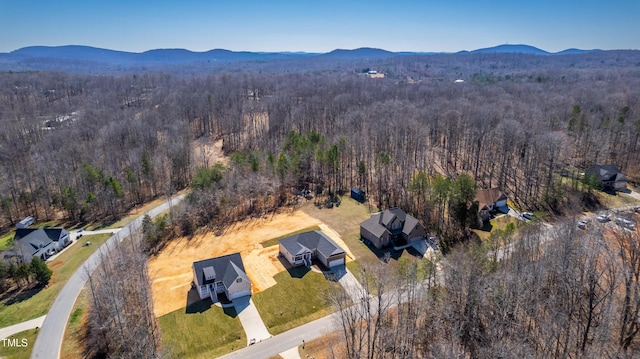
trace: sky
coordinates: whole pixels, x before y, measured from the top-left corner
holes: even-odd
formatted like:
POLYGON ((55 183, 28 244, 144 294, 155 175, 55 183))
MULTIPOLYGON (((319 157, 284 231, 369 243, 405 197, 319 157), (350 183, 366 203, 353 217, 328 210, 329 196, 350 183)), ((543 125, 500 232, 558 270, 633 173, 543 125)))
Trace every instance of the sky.
POLYGON ((395 0, 315 0, 158 0, 152 1, 124 0, 0 0, 0 52, 8 52, 27 46, 82 45, 135 52, 161 48, 184 48, 195 52, 221 48, 237 51, 287 51, 328 52, 338 48, 351 49, 362 47, 382 48, 390 51, 451 52, 489 47, 504 44, 528 44, 554 53, 569 48, 592 49, 640 49, 640 0, 508 0, 395 0))

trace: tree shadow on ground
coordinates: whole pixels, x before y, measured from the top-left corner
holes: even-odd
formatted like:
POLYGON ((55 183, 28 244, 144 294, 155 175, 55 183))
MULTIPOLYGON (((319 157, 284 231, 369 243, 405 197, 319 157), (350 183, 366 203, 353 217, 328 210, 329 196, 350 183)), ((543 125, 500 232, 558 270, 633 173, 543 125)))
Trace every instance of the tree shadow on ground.
POLYGON ((45 286, 37 284, 32 284, 27 287, 23 288, 19 286, 15 286, 9 290, 5 292, 0 295, 0 302, 4 301, 6 305, 10 305, 24 301, 32 297, 37 294, 45 288, 45 286))
POLYGON ((484 221, 483 224, 483 226, 479 228, 478 229, 485 232, 491 232, 491 231, 493 228, 493 226, 491 222, 489 221, 484 221))

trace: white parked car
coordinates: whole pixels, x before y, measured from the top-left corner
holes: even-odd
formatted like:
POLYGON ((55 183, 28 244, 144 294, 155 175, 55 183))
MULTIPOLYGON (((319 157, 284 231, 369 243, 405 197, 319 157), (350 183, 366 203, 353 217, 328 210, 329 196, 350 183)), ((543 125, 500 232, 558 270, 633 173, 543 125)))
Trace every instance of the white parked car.
POLYGON ((617 217, 615 222, 619 225, 632 230, 635 228, 635 224, 631 221, 620 217, 617 217))
POLYGON ((605 214, 600 214, 602 215, 599 215, 595 218, 600 222, 606 222, 610 221, 610 220, 609 216, 605 214))
POLYGON ((531 220, 533 217, 534 216, 533 213, 528 212, 524 212, 520 215, 525 218, 531 220))

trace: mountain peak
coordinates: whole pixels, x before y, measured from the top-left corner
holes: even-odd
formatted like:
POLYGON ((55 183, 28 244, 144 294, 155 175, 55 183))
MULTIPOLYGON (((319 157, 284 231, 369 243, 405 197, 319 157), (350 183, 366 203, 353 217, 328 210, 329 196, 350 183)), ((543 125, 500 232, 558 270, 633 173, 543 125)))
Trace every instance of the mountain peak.
POLYGON ((493 47, 477 49, 469 52, 472 53, 511 53, 532 54, 541 55, 549 55, 550 53, 533 46, 529 45, 521 44, 503 44, 493 47))

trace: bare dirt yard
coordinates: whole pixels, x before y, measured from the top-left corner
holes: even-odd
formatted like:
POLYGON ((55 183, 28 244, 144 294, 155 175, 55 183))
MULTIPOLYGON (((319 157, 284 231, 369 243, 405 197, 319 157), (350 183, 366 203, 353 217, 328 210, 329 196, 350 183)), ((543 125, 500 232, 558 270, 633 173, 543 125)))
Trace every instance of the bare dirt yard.
POLYGON ((211 166, 217 162, 221 162, 226 165, 228 162, 228 157, 225 157, 222 150, 223 141, 220 139, 216 140, 208 136, 204 136, 192 142, 192 157, 197 167, 207 167, 211 166))
POLYGON ((158 317, 186 306, 187 296, 192 278, 192 262, 200 260, 240 252, 247 274, 251 280, 254 292, 262 291, 276 284, 273 276, 285 270, 278 257, 278 244, 265 248, 260 243, 312 226, 319 226, 325 234, 331 238, 347 252, 347 261, 354 260, 353 255, 338 233, 321 221, 300 210, 291 213, 283 213, 265 218, 249 220, 237 223, 220 236, 210 233, 196 236, 190 239, 185 237, 173 240, 156 256, 149 260, 149 270, 155 313, 158 317))

